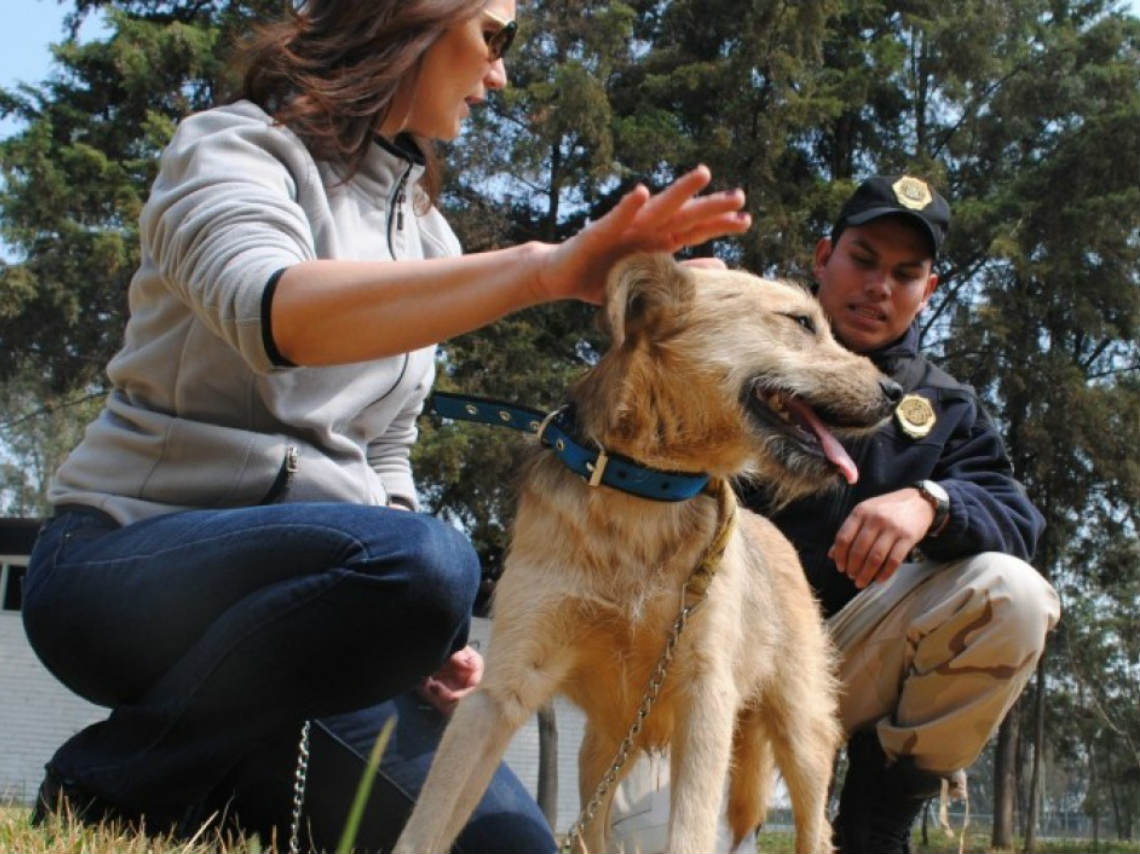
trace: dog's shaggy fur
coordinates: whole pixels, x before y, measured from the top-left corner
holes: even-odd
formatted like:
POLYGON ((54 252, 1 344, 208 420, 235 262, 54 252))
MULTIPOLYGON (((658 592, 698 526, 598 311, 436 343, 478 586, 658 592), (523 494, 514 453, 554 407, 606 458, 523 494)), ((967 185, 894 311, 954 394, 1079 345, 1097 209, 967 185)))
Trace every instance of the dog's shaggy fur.
MULTIPOLYGON (((494 623, 484 682, 456 711, 396 852, 446 851, 479 799, 514 732, 552 693, 563 692, 585 710, 589 722, 579 757, 582 802, 589 800, 632 722, 681 601, 679 591, 715 534, 717 502, 704 494, 679 503, 654 502, 586 483, 541 449, 525 471, 509 556, 494 599, 494 623)), ((762 479, 785 500, 834 484, 843 456, 818 420, 841 432, 865 431, 886 417, 899 391, 868 362, 837 345, 816 301, 804 289, 738 272, 679 266, 666 256, 639 256, 620 265, 609 280, 606 315, 613 345, 571 393, 581 435, 653 468, 762 479)), ((769 521, 743 509, 704 603, 689 619, 659 697, 637 741, 640 748, 671 747, 672 781, 669 852, 707 852, 713 850, 724 779, 731 772, 727 815, 737 841, 763 821, 774 760, 786 781, 795 813, 798 852, 831 851, 825 806, 833 759, 840 741, 832 650, 794 549, 769 521)), ((610 796, 582 837, 588 851, 605 850, 610 796)))

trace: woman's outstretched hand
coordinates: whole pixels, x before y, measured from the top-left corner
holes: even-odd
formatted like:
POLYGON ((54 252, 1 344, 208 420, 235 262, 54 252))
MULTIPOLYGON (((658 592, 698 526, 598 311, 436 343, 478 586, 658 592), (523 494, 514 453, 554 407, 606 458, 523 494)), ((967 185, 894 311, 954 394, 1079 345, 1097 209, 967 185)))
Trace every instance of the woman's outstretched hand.
POLYGON ((734 190, 698 196, 711 180, 710 170, 702 165, 683 175, 655 196, 641 184, 629 192, 604 216, 561 244, 542 246, 535 295, 539 301, 573 298, 596 304, 603 302, 605 281, 610 268, 625 255, 637 252, 674 252, 715 238, 745 232, 751 225, 751 216, 741 211, 746 198, 741 190, 734 190))
POLYGON ((280 277, 272 300, 271 329, 279 352, 292 363, 308 366, 349 363, 404 353, 474 330, 520 309, 555 300, 574 299, 601 305, 608 272, 622 257, 637 252, 674 252, 718 237, 742 233, 750 227, 751 217, 741 211, 746 198, 740 190, 698 195, 712 179, 709 170, 701 165, 654 195, 641 185, 628 192, 607 214, 561 244, 536 242, 458 257, 385 261, 334 259, 315 259, 291 265, 280 277))

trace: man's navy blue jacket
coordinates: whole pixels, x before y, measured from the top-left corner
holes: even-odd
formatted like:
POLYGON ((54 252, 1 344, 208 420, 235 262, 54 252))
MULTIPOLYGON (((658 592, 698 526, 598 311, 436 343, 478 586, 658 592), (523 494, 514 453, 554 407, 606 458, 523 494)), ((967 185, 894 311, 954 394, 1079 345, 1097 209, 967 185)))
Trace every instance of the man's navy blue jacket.
POLYGON ((858 483, 795 502, 773 512, 762 489, 742 488, 742 503, 768 516, 797 547, 808 578, 829 617, 859 592, 826 555, 840 526, 858 502, 928 479, 938 482, 950 496, 950 517, 940 536, 922 540, 920 550, 930 559, 947 560, 987 551, 1003 552, 1030 561, 1045 522, 1015 478, 998 431, 972 390, 927 361, 917 350, 918 331, 914 324, 899 341, 869 355, 878 367, 901 385, 906 393, 918 393, 929 400, 936 414, 936 424, 927 436, 917 439, 907 436, 894 418, 870 437, 844 444, 859 470, 858 483))

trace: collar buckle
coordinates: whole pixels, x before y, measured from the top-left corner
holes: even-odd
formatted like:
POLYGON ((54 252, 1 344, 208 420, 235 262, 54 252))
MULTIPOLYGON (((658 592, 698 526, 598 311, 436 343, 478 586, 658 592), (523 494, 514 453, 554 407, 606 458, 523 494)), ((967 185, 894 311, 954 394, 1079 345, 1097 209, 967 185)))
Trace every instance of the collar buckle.
POLYGON ((564 405, 563 406, 550 411, 534 429, 536 441, 539 445, 548 444, 545 439, 544 434, 552 421, 566 410, 568 406, 564 405))
POLYGON ((609 457, 604 448, 599 443, 598 448, 598 455, 596 461, 586 463, 586 469, 591 473, 587 483, 591 487, 596 487, 600 485, 609 459, 609 457))

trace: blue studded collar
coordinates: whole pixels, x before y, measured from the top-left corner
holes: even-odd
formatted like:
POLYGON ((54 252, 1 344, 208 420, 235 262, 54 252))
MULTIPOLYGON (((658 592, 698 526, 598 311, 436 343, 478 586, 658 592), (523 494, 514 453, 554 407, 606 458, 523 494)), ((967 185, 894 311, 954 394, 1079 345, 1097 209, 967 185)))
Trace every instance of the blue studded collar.
POLYGON ((662 471, 644 466, 622 455, 609 453, 603 448, 590 449, 575 438, 575 425, 572 407, 565 406, 548 414, 530 408, 491 399, 436 391, 428 400, 426 410, 446 418, 498 425, 536 434, 541 444, 548 446, 569 469, 582 477, 592 486, 604 485, 638 497, 661 501, 684 501, 705 490, 710 475, 662 471))

